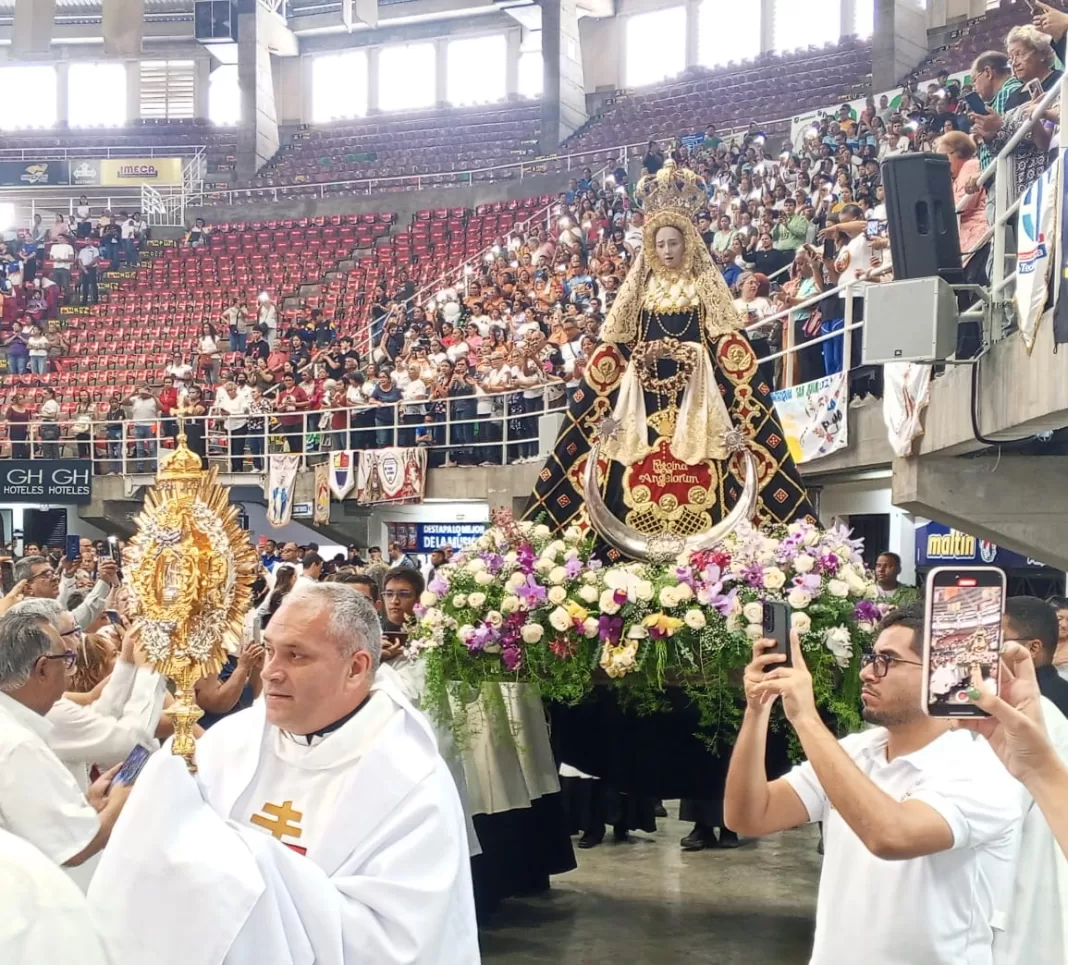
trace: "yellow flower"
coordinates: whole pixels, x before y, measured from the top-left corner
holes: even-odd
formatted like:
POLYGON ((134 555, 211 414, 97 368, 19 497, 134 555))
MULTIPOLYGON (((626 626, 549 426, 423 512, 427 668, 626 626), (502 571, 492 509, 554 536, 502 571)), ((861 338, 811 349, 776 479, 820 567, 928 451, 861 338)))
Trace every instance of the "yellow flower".
POLYGON ((657 613, 646 617, 642 625, 649 629, 651 637, 670 637, 685 625, 683 620, 668 616, 662 613, 657 613))
POLYGON ((588 618, 589 614, 587 610, 577 603, 573 601, 569 601, 565 604, 565 608, 573 619, 583 622, 588 618))

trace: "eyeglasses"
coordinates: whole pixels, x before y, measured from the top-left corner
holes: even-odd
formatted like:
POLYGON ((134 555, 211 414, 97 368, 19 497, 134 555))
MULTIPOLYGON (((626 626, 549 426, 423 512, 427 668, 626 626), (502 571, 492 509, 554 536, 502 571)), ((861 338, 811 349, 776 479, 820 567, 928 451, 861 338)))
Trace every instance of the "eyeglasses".
POLYGON ((383 597, 387 599, 411 600, 415 596, 414 592, 410 590, 388 590, 388 589, 383 592, 383 597))
POLYGON ((39 659, 50 660, 65 660, 64 669, 68 671, 73 670, 76 664, 77 658, 77 653, 73 650, 68 650, 57 654, 48 654, 44 655, 39 659))
POLYGON ((54 569, 40 571, 40 572, 31 576, 28 582, 32 582, 44 578, 49 580, 58 578, 58 575, 54 569))
POLYGON ((891 665, 895 663, 918 666, 922 666, 922 661, 907 660, 891 654, 875 652, 866 652, 861 655, 860 666, 862 670, 870 666, 872 667, 876 679, 881 679, 886 676, 891 665))

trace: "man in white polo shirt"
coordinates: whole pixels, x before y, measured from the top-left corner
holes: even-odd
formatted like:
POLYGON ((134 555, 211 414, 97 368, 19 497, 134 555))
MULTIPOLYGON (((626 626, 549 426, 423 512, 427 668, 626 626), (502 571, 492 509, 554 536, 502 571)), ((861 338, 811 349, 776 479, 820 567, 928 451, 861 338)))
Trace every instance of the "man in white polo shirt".
POLYGON ((811 681, 796 636, 792 644, 792 668, 776 667, 783 657, 764 653, 770 641, 758 641, 745 675, 746 713, 730 762, 725 795, 725 823, 744 835, 766 835, 808 822, 824 821, 825 856, 819 887, 812 965, 991 965, 994 929, 1002 926, 1010 899, 1016 841, 1022 817, 1019 785, 1008 775, 987 744, 944 720, 928 717, 921 708, 923 612, 917 607, 891 613, 883 622, 872 653, 863 656, 861 676, 864 719, 876 727, 837 741, 817 713, 811 681), (765 771, 765 746, 772 705, 778 697, 808 759, 780 780, 768 782, 765 771))

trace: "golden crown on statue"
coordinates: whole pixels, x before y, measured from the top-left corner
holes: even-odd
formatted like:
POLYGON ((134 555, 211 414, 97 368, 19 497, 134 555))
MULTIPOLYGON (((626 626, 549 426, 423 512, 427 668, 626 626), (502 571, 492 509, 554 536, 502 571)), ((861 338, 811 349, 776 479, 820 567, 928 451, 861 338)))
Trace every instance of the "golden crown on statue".
POLYGON ((636 197, 643 210, 648 216, 666 208, 683 211, 692 216, 707 206, 709 198, 705 181, 693 171, 679 167, 674 160, 668 159, 657 173, 643 177, 638 181, 636 197))

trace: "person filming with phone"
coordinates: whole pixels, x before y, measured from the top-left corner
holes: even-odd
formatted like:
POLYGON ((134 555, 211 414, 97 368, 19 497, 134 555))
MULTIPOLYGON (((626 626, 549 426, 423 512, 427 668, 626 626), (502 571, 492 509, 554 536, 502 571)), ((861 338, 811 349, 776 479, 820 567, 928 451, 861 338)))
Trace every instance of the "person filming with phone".
POLYGON ((956 728, 953 721, 925 715, 922 705, 924 620, 923 610, 912 606, 891 613, 881 622, 873 650, 861 659, 863 718, 875 727, 838 740, 819 716, 798 635, 791 633, 790 655, 766 652, 776 646, 771 640, 757 641, 744 677, 746 711, 730 763, 725 792, 725 821, 742 835, 762 836, 820 820, 824 825, 825 855, 819 888, 812 965, 836 965, 857 960, 858 949, 867 965, 991 965, 994 924, 1013 869, 1016 831, 1022 815, 1019 789, 987 744, 956 728), (764 751, 773 705, 779 699, 808 759, 779 780, 767 781, 764 751))

